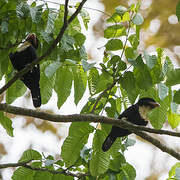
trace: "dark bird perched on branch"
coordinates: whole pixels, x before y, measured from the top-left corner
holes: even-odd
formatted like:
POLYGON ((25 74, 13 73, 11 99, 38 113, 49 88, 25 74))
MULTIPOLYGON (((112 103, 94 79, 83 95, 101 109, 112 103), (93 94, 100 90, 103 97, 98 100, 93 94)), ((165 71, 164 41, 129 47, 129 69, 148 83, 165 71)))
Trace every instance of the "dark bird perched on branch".
MULTIPOLYGON (((128 121, 134 124, 139 125, 146 126, 148 122, 147 113, 154 108, 158 107, 159 105, 154 99, 150 98, 141 98, 137 103, 131 106, 124 111, 118 118, 119 119, 123 118, 123 117, 127 118, 128 121)), ((122 137, 131 134, 131 132, 126 129, 121 128, 116 126, 112 126, 112 128, 109 134, 105 140, 102 146, 102 149, 104 152, 110 149, 110 148, 115 141, 117 137, 122 137)))
MULTIPOLYGON (((32 63, 37 57, 36 50, 38 47, 38 40, 35 34, 33 33, 27 36, 24 42, 20 44, 17 48, 17 50, 15 53, 11 53, 10 52, 9 57, 14 68, 19 71, 26 67, 26 65, 32 63)), ((22 76, 21 79, 26 86, 30 89, 32 97, 34 107, 40 107, 41 105, 41 99, 39 83, 40 77, 40 69, 39 64, 33 67, 32 70, 29 71, 22 76)))

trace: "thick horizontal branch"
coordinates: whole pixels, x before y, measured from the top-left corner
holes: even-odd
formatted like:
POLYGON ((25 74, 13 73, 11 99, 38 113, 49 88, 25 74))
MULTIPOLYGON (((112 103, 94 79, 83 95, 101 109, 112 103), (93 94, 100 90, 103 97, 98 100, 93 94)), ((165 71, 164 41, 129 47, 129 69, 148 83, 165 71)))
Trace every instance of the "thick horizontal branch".
POLYGON ((2 111, 18 115, 30 116, 31 117, 38 118, 52 122, 65 122, 63 123, 72 122, 94 122, 96 123, 101 122, 99 123, 113 124, 129 130, 134 133, 153 144, 164 152, 166 152, 174 157, 179 160, 180 160, 180 154, 176 152, 172 149, 163 145, 157 140, 142 132, 140 131, 146 131, 152 133, 168 135, 180 137, 180 133, 162 130, 157 130, 140 126, 135 125, 130 123, 126 121, 126 118, 119 119, 109 118, 104 116, 100 116, 89 114, 82 114, 62 115, 55 115, 40 111, 29 109, 18 107, 13 106, 5 104, 0 104, 0 111, 2 111))
POLYGON ((0 103, 0 111, 2 111, 13 114, 19 115, 28 116, 45 120, 52 122, 62 122, 66 123, 71 122, 93 122, 97 123, 99 122, 108 124, 112 124, 117 125, 123 128, 128 129, 143 131, 145 131, 151 133, 167 135, 173 136, 180 137, 180 133, 176 132, 169 131, 165 130, 158 130, 141 126, 135 125, 131 123, 126 121, 126 118, 118 119, 101 116, 90 114, 80 114, 64 115, 50 114, 46 112, 34 110, 32 109, 23 108, 0 103))

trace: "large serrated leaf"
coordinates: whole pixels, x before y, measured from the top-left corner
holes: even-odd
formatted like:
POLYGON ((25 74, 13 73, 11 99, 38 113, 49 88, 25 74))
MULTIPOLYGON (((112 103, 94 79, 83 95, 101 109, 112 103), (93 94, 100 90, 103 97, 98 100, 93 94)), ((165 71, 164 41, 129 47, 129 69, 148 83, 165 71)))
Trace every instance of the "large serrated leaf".
POLYGON ((137 25, 141 25, 144 21, 144 20, 143 16, 139 13, 137 13, 133 18, 132 22, 137 25))
POLYGON ((3 75, 7 72, 9 61, 7 57, 8 52, 6 51, 0 51, 0 58, 1 56, 0 65, 0 80, 1 80, 3 75))
POLYGON ((158 89, 159 97, 163 102, 164 98, 168 95, 169 88, 166 86, 164 85, 166 84, 160 83, 158 85, 158 89))
POLYGON ((96 92, 96 88, 99 78, 99 74, 97 69, 96 68, 92 68, 89 70, 88 79, 88 83, 90 94, 92 95, 96 92))
POLYGON ((62 64, 59 62, 54 62, 50 64, 45 68, 45 72, 44 70, 46 76, 49 78, 51 78, 60 66, 62 64))
POLYGON ((119 39, 112 39, 108 41, 105 46, 107 51, 114 51, 119 50, 123 48, 123 42, 119 39))
POLYGON ((13 130, 11 118, 10 120, 8 117, 4 116, 4 113, 2 112, 0 112, 0 123, 3 127, 4 128, 5 128, 7 133, 8 133, 9 136, 13 137, 13 130))
POLYGON ((57 71, 56 75, 55 84, 55 90, 58 96, 58 102, 57 104, 59 109, 62 106, 70 94, 71 92, 72 85, 73 75, 70 69, 68 68, 70 67, 60 67, 57 71))
POLYGON ((172 86, 178 84, 180 84, 180 68, 176 68, 178 69, 175 69, 167 73, 167 78, 166 82, 167 86, 172 86))
POLYGON ((12 180, 34 180, 33 175, 34 177, 35 171, 33 171, 33 170, 22 167, 19 168, 15 171, 14 172, 12 178, 11 176, 12 180))
POLYGON ((50 64, 48 63, 44 62, 46 63, 41 64, 41 68, 40 81, 40 87, 42 100, 42 104, 46 104, 48 102, 52 95, 52 91, 54 87, 55 81, 55 74, 54 76, 48 77, 45 75, 45 73, 44 69, 48 69, 45 67, 50 67, 46 65, 50 64))
POLYGON ((49 33, 53 33, 54 27, 54 23, 57 16, 56 14, 51 11, 49 11, 48 16, 47 24, 45 32, 49 33))
POLYGON ((145 65, 142 59, 141 55, 139 56, 138 56, 136 60, 135 59, 133 66, 134 64, 134 71, 133 71, 137 84, 139 87, 139 88, 147 90, 148 89, 151 87, 152 87, 152 79, 148 68, 146 64, 145 65))
POLYGON ((29 5, 29 11, 33 22, 36 23, 40 22, 41 18, 41 12, 40 12, 38 7, 30 7, 29 5))
POLYGON ((80 151, 84 146, 86 144, 90 133, 92 133, 94 129, 93 127, 88 124, 90 123, 73 122, 75 123, 72 123, 69 130, 69 134, 67 138, 65 140, 62 146, 62 149, 61 156, 66 164, 67 167, 73 165, 77 160, 80 156, 80 151))
POLYGON ((82 67, 78 68, 75 68, 77 69, 73 71, 74 79, 74 101, 77 106, 78 103, 81 99, 84 94, 85 90, 86 90, 87 80, 87 73, 83 71, 85 70, 82 69, 82 67))
MULTIPOLYGON (((18 80, 16 82, 11 85, 13 86, 10 86, 6 92, 6 101, 9 105, 10 104, 19 97, 23 95, 24 95, 24 92, 25 94, 27 88, 26 87, 23 83, 22 81, 18 80)), ((6 82, 7 82, 11 79, 12 75, 13 74, 10 74, 6 76, 6 82)))
POLYGON ((178 104, 180 104, 180 88, 179 90, 175 92, 173 99, 174 102, 178 104))
POLYGON ((31 149, 24 151, 24 152, 18 162, 20 163, 21 162, 25 162, 33 160, 40 160, 42 157, 40 153, 32 149, 31 149))
POLYGON ((101 148, 102 146, 102 142, 103 142, 105 138, 105 134, 101 131, 100 130, 96 130, 96 132, 93 139, 93 150, 92 157, 90 163, 90 172, 92 176, 98 176, 105 173, 107 170, 109 166, 110 160, 109 153, 104 153, 101 148))
POLYGON ((180 121, 180 115, 172 112, 170 111, 169 110, 168 114, 167 118, 168 116, 168 122, 173 129, 177 127, 179 125, 180 121))
POLYGON ((121 78, 120 79, 120 83, 122 86, 127 92, 128 97, 132 104, 133 102, 134 104, 134 100, 135 101, 138 94, 138 91, 136 85, 136 81, 134 77, 134 74, 132 72, 128 71, 129 72, 125 72, 123 77, 121 78))
POLYGON ((167 112, 168 104, 169 100, 167 96, 164 100, 165 101, 160 102, 160 107, 154 109, 148 113, 148 116, 153 127, 157 129, 161 129, 167 118, 167 112))
POLYGON ((122 170, 124 174, 126 179, 129 180, 134 180, 136 177, 136 171, 133 166, 128 163, 124 163, 121 168, 121 170, 122 170))
POLYGON ((126 31, 123 25, 119 24, 117 25, 115 25, 107 27, 104 32, 104 37, 107 38, 113 38, 122 36, 126 35, 126 31))
POLYGON ((41 171, 36 171, 34 175, 34 179, 32 180, 43 180, 41 179, 46 180, 52 180, 53 176, 54 175, 49 172, 43 171, 45 172, 41 171))

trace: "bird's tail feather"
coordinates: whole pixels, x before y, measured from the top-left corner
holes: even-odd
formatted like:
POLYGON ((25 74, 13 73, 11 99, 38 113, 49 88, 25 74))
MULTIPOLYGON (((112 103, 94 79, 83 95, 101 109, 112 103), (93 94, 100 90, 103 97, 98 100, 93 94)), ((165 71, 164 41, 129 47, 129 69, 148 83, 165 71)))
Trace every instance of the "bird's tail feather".
POLYGON ((105 140, 102 146, 102 150, 105 152, 108 151, 116 139, 117 137, 112 135, 111 133, 110 133, 105 140))
POLYGON ((40 88, 34 88, 36 89, 31 89, 31 93, 34 107, 36 107, 36 108, 41 106, 41 99, 40 88))

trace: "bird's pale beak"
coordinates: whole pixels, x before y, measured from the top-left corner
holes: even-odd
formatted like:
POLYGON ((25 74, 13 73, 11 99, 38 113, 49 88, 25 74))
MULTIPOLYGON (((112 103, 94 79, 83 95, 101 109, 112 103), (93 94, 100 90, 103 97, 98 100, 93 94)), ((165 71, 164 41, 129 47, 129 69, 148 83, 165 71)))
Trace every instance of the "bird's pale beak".
POLYGON ((149 102, 150 105, 154 108, 159 107, 161 105, 159 103, 155 102, 149 102))

